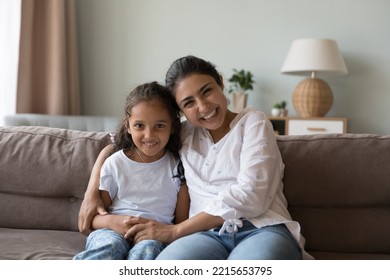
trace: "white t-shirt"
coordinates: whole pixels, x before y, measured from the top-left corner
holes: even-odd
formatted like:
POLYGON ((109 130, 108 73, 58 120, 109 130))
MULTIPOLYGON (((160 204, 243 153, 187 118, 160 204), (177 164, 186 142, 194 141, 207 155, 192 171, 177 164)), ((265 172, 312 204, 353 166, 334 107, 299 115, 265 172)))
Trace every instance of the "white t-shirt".
POLYGON ((298 223, 293 221, 287 209, 287 202, 283 193, 283 185, 282 180, 284 167, 272 125, 263 113, 248 107, 240 112, 230 124, 230 130, 219 142, 214 143, 210 133, 204 128, 195 127, 187 122, 183 125, 182 136, 183 146, 180 152, 181 159, 185 170, 185 175, 191 200, 190 209, 190 217, 202 211, 225 219, 225 223, 238 225, 238 219, 247 219, 258 228, 270 225, 284 223, 303 248, 304 240, 300 233, 300 227, 298 223))
POLYGON ((161 159, 151 163, 142 163, 136 162, 130 159, 125 155, 122 149, 109 157, 104 163, 101 170, 100 185, 99 189, 108 191, 112 201, 112 203, 108 210, 110 213, 115 214, 137 216, 155 220, 162 223, 171 224, 173 220, 177 199, 177 194, 180 188, 180 179, 176 177, 178 161, 168 150, 161 159))

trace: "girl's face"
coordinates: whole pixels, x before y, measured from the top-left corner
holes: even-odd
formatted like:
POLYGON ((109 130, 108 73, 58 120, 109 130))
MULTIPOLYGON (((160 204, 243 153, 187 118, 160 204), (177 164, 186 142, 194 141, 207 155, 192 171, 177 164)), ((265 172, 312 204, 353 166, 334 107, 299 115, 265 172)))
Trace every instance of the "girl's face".
POLYGON ((219 86, 212 76, 201 74, 191 74, 191 75, 181 80, 177 85, 175 95, 176 101, 182 111, 185 115, 189 122, 196 126, 205 128, 211 132, 214 131, 225 128, 226 124, 225 118, 227 111, 227 99, 223 93, 223 87, 219 86))
POLYGON ((142 157, 146 162, 152 162, 161 158, 165 153, 165 147, 168 142, 172 132, 172 121, 167 110, 159 100, 155 99, 147 101, 142 101, 136 105, 131 109, 130 116, 127 120, 128 133, 131 134, 134 143, 142 157))

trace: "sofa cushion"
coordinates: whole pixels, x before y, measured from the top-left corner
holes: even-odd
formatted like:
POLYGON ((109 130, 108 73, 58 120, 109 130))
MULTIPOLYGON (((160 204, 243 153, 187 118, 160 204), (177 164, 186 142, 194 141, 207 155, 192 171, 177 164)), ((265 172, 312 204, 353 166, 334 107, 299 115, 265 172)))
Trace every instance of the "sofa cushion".
POLYGON ((344 254, 343 258, 350 253, 352 258, 358 255, 362 258, 389 258, 390 254, 390 154, 390 136, 355 134, 332 134, 328 135, 278 136, 278 144, 285 166, 285 171, 283 180, 285 187, 284 192, 288 201, 288 208, 293 218, 301 224, 303 234, 306 239, 306 249, 315 256, 327 256, 322 252, 334 252, 330 256, 335 259, 335 253, 339 252, 344 254))
POLYGON ((14 229, 0 228, 0 242, 1 246, 0 255, 0 260, 29 260, 34 259, 39 260, 47 260, 70 259, 85 248, 85 243, 86 237, 80 233, 72 231, 42 230, 30 229, 14 229))
POLYGON ((108 132, 88 132, 46 127, 22 126, 20 127, 0 127, 0 202, 0 227, 27 229, 77 230, 77 220, 79 208, 85 192, 93 165, 100 151, 110 142, 108 132))

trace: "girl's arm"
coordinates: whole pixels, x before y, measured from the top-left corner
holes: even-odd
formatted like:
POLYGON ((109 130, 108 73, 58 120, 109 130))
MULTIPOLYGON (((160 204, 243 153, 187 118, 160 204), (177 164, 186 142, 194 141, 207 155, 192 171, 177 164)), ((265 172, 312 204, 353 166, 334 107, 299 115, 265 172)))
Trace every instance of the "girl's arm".
POLYGON ((91 225, 93 217, 97 214, 103 215, 107 214, 102 201, 100 197, 99 192, 100 170, 105 160, 113 153, 115 149, 114 145, 110 144, 103 149, 96 160, 91 173, 89 182, 79 211, 78 222, 79 231, 87 236, 92 230, 91 225))
POLYGON ((102 190, 100 190, 99 195, 100 193, 100 197, 103 203, 104 210, 107 214, 107 211, 109 207, 112 203, 112 199, 111 198, 108 191, 102 190))
POLYGON ((180 191, 178 193, 177 203, 175 213, 175 224, 178 224, 188 219, 189 213, 190 200, 187 186, 184 182, 180 187, 180 191))
MULTIPOLYGON (((124 221, 129 218, 129 216, 121 215, 114 215, 108 214, 102 215, 98 214, 93 218, 92 223, 92 228, 95 229, 107 228, 117 232, 122 235, 124 235, 130 228, 124 221)), ((100 192, 100 196, 106 210, 108 210, 109 206, 112 204, 112 200, 110 196, 108 191, 101 190, 100 192)))
POLYGON ((97 214, 93 219, 92 222, 92 226, 94 230, 96 229, 107 228, 117 232, 118 233, 122 235, 126 235, 124 234, 132 227, 125 223, 126 219, 130 218, 129 216, 119 215, 114 215, 110 214, 102 215, 97 214))
POLYGON ((125 235, 125 238, 132 240, 136 242, 149 239, 158 240, 164 243, 170 243, 179 238, 193 233, 211 229, 222 225, 224 221, 221 217, 208 214, 204 212, 202 212, 178 224, 172 225, 163 224, 153 221, 137 217, 130 217, 125 221, 130 228, 125 235))

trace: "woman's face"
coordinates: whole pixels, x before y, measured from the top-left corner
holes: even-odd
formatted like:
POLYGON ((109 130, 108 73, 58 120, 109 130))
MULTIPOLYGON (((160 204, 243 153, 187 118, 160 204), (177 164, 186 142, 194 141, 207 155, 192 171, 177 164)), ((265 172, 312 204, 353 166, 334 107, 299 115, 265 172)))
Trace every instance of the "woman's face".
POLYGON ((205 128, 211 131, 216 130, 222 127, 224 123, 227 110, 228 101, 227 100, 223 93, 223 86, 218 85, 214 78, 211 76, 203 74, 191 74, 191 75, 181 80, 176 87, 175 96, 177 103, 189 122, 196 126, 205 128))

